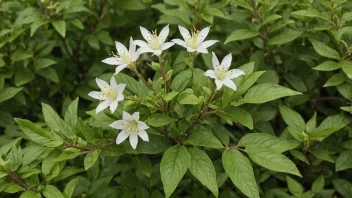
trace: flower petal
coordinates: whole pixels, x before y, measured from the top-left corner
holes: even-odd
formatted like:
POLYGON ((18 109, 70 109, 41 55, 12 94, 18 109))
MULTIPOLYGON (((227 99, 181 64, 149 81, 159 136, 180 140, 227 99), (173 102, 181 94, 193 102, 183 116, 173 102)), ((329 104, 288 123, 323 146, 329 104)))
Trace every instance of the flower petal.
POLYGON ((124 111, 123 112, 123 120, 128 120, 126 121, 133 120, 133 118, 128 112, 124 111))
POLYGON ((140 47, 148 47, 149 46, 148 43, 144 42, 146 41, 138 40, 134 40, 134 42, 132 42, 136 45, 140 47))
POLYGON ((215 83, 218 91, 221 87, 222 87, 223 83, 224 82, 217 79, 215 79, 215 83))
POLYGON ((169 42, 167 42, 163 44, 161 48, 161 50, 165 50, 173 46, 175 43, 169 42))
POLYGON ((237 87, 234 82, 230 79, 226 79, 222 82, 224 82, 224 85, 234 90, 235 92, 237 89, 237 87))
POLYGON ((166 25, 161 31, 158 37, 158 39, 161 44, 164 43, 169 33, 169 25, 166 25))
POLYGON ((127 64, 124 64, 116 67, 114 75, 116 75, 125 68, 127 67, 127 64))
POLYGON ((102 89, 105 87, 109 87, 110 85, 106 82, 100 79, 96 78, 96 82, 99 88, 102 89))
POLYGON ((121 129, 119 130, 125 129, 126 125, 127 122, 124 120, 118 120, 114 122, 109 125, 111 127, 115 129, 121 129))
POLYGON ((185 41, 184 41, 180 39, 174 39, 170 42, 173 42, 181 46, 186 47, 186 45, 185 41))
POLYGON ((197 40, 198 44, 202 43, 208 34, 210 29, 210 25, 209 27, 207 27, 201 30, 198 35, 197 40))
POLYGON ((139 112, 134 112, 136 113, 132 114, 133 119, 137 121, 139 120, 139 112))
POLYGON ((146 130, 147 129, 151 127, 147 126, 145 122, 139 121, 138 122, 138 127, 141 131, 142 128, 142 130, 146 130))
POLYGON ((149 138, 147 132, 144 130, 139 130, 138 136, 144 141, 145 141, 149 142, 149 138))
POLYGON ((202 48, 207 48, 216 43, 220 41, 217 40, 208 40, 203 42, 197 47, 202 48))
POLYGON ((203 74, 206 76, 210 77, 211 78, 215 78, 215 71, 213 70, 208 70, 203 74))
POLYGON ((122 63, 115 57, 111 57, 107 58, 101 61, 104 63, 111 65, 119 65, 122 63))
POLYGON ((116 99, 118 101, 120 101, 124 100, 124 95, 121 93, 119 93, 116 99))
POLYGON ((131 134, 129 138, 130 143, 133 149, 136 149, 138 142, 138 136, 135 134, 131 134))
POLYGON ((118 101, 117 100, 113 100, 110 104, 110 109, 111 113, 115 113, 114 112, 116 109, 118 105, 118 101))
POLYGON ((223 59, 221 63, 222 66, 225 67, 226 70, 228 70, 231 65, 232 59, 232 54, 231 53, 227 55, 223 58, 223 59))
POLYGON ((126 84, 122 83, 118 84, 115 88, 115 89, 118 93, 122 93, 124 90, 126 86, 126 84))
POLYGON ((128 52, 127 48, 121 43, 117 41, 115 41, 115 43, 117 51, 120 55, 128 52))
POLYGON ((146 41, 150 40, 151 38, 152 37, 150 32, 145 28, 140 26, 140 30, 143 37, 146 41))
POLYGON ((123 129, 118 135, 116 140, 116 144, 119 144, 123 142, 129 135, 130 134, 127 134, 123 129))
POLYGON ((196 51, 198 51, 200 53, 208 53, 208 50, 207 49, 198 47, 196 51))
POLYGON ((153 50, 153 54, 158 56, 161 55, 162 51, 163 50, 153 50))
POLYGON ((96 110, 96 114, 97 114, 108 107, 109 107, 110 103, 110 101, 106 100, 102 102, 97 106, 96 110))
POLYGON ((212 62, 214 70, 217 71, 217 67, 218 68, 220 64, 218 59, 215 53, 213 51, 212 53, 212 62))
POLYGON ((139 53, 141 54, 149 52, 154 52, 154 51, 151 47, 147 46, 145 47, 140 47, 138 50, 139 53))
POLYGON ((178 28, 179 28, 180 34, 181 34, 185 41, 191 38, 191 36, 188 30, 185 28, 179 25, 178 28))
POLYGON ((115 87, 117 86, 115 78, 115 76, 113 75, 110 80, 110 86, 114 88, 115 87))
POLYGON ((101 92, 95 91, 91 91, 93 92, 88 93, 89 96, 95 99, 96 99, 100 100, 100 96, 101 92))
POLYGON ((245 74, 242 70, 236 69, 231 69, 233 70, 229 70, 227 73, 229 79, 237 78, 238 77, 242 75, 246 75, 245 74))
POLYGON ((129 54, 131 55, 136 52, 136 44, 134 42, 132 37, 130 37, 129 48, 129 54))
POLYGON ((187 52, 195 52, 197 50, 189 47, 185 47, 187 48, 187 52))

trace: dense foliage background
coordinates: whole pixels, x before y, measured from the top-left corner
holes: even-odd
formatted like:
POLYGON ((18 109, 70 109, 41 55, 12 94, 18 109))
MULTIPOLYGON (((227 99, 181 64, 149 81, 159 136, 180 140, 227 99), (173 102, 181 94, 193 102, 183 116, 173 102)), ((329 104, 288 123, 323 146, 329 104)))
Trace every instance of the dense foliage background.
MULTIPOLYGON (((193 157, 197 157, 206 164, 213 164, 216 175, 216 184, 200 182, 194 167, 189 170, 179 183, 172 197, 214 197, 256 197, 252 185, 244 173, 250 158, 260 196, 269 198, 302 197, 352 197, 352 133, 351 129, 352 95, 352 2, 347 0, 225 0, 221 1, 203 0, 0 0, 0 197, 7 197, 165 197, 160 172, 160 164, 164 151, 173 145, 181 144, 186 146, 193 157), (206 131, 216 140, 202 139, 204 134, 188 142, 177 137, 189 131, 188 127, 196 114, 203 108, 203 100, 214 86, 213 81, 202 75, 205 70, 212 68, 211 53, 198 55, 194 64, 195 74, 193 84, 188 66, 192 66, 189 56, 185 49, 175 45, 163 54, 166 70, 173 70, 170 82, 172 90, 178 93, 190 87, 192 102, 181 99, 170 104, 170 114, 178 122, 160 118, 162 113, 153 107, 162 95, 147 95, 147 89, 133 72, 126 69, 116 77, 116 81, 126 83, 129 100, 119 105, 117 112, 111 115, 109 111, 96 115, 94 110, 99 102, 86 95, 97 88, 94 78, 109 80, 116 68, 100 62, 116 50, 114 41, 119 41, 127 45, 131 36, 135 39, 142 39, 138 26, 159 30, 170 23, 169 39, 181 37, 177 26, 200 29, 211 25, 210 32, 207 38, 221 41, 208 49, 222 58, 229 53, 233 54, 232 68, 240 68, 246 72, 246 77, 235 82, 239 88, 236 93, 225 87, 215 97, 215 101, 210 108, 220 112, 202 118, 201 125, 197 125, 191 130, 206 131), (114 145, 117 133, 107 125, 120 118, 123 109, 127 111, 140 111, 143 119, 152 127, 150 144, 142 142, 135 151, 127 144, 120 146, 114 145), (255 83, 259 88, 274 84, 289 88, 283 93, 264 89, 251 100, 243 94, 255 83), (277 158, 291 159, 299 170, 287 170, 288 166, 277 158), (169 128, 170 138, 152 134, 169 128), (46 136, 46 131, 56 131, 55 135, 46 136)), ((145 78, 153 80, 153 85, 157 90, 161 82, 159 66, 151 63, 159 60, 150 54, 143 54, 138 60, 138 69, 145 78)), ((209 170, 202 167, 201 172, 209 170)))

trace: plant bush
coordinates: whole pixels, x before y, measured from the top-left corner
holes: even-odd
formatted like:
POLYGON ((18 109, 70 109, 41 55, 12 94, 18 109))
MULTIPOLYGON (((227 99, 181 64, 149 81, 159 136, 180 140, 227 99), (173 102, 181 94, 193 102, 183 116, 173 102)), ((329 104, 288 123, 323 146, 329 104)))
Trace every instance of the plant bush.
POLYGON ((351 129, 352 95, 352 2, 345 0, 302 0, 298 1, 280 0, 160 0, 0 0, 0 7, 0 197, 125 197, 229 197, 274 198, 297 197, 307 198, 352 197, 352 133, 351 129))

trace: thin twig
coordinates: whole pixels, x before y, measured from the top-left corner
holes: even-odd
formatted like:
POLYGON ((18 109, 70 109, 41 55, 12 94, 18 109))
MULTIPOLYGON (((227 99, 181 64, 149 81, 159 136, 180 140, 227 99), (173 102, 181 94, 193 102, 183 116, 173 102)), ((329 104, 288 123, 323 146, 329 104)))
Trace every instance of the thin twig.
POLYGON ((10 172, 8 175, 9 178, 14 181, 27 190, 33 191, 35 192, 39 192, 39 191, 25 183, 26 182, 22 179, 16 176, 14 172, 10 172))

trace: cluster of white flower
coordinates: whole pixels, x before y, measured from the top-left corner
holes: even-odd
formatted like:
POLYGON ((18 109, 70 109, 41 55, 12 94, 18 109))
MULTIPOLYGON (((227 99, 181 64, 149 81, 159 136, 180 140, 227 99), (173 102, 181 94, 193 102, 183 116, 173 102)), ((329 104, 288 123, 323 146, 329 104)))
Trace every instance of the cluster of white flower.
MULTIPOLYGON (((145 27, 140 27, 141 34, 146 41, 138 40, 134 40, 130 37, 129 50, 122 43, 115 41, 117 54, 112 53, 112 57, 107 58, 102 61, 103 62, 110 65, 117 65, 114 76, 127 67, 128 68, 136 71, 136 61, 141 54, 149 52, 152 53, 160 58, 163 51, 173 46, 175 43, 186 48, 189 53, 208 53, 207 48, 219 41, 217 40, 210 40, 204 41, 210 30, 210 26, 203 29, 201 31, 195 30, 190 34, 187 29, 179 25, 178 27, 183 39, 174 39, 170 42, 165 42, 169 33, 169 25, 166 25, 161 31, 158 36, 156 30, 151 33, 145 27), (139 49, 135 48, 139 45, 139 49)), ((123 120, 118 120, 109 125, 110 127, 121 130, 116 140, 116 144, 119 144, 129 137, 130 144, 134 150, 137 146, 138 140, 138 136, 144 141, 149 141, 149 137, 145 130, 149 128, 145 123, 139 120, 139 111, 131 115, 123 110, 123 120)), ((110 81, 110 85, 106 82, 100 79, 96 78, 96 82, 102 92, 94 91, 90 92, 88 95, 96 99, 103 101, 97 106, 96 111, 97 114, 108 107, 112 113, 116 110, 119 101, 124 100, 123 92, 127 84, 116 84, 115 78, 113 75, 110 81)), ((213 70, 207 70, 204 75, 209 77, 215 79, 216 89, 219 90, 224 85, 236 91, 237 88, 232 79, 244 74, 243 71, 236 69, 229 70, 233 56, 229 53, 220 64, 214 52, 212 54, 212 58, 213 70)))

